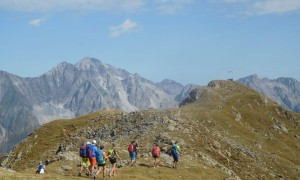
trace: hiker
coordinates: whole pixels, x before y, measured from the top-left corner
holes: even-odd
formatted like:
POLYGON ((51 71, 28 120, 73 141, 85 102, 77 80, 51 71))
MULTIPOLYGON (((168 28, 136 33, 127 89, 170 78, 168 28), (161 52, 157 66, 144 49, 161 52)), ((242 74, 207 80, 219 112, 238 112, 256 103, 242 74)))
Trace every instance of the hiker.
POLYGON ((179 156, 180 148, 177 142, 176 142, 172 144, 171 149, 171 156, 172 156, 174 161, 173 162, 173 168, 176 168, 177 170, 177 164, 179 160, 179 156))
POLYGON ((154 143, 154 146, 152 150, 152 155, 154 159, 154 168, 159 167, 158 163, 159 165, 160 150, 160 149, 157 143, 154 143))
POLYGON ((63 144, 60 144, 56 152, 56 156, 59 152, 63 152, 64 146, 63 148, 63 144))
POLYGON ((87 155, 86 146, 90 144, 90 142, 85 142, 87 143, 83 143, 81 147, 80 146, 79 154, 81 158, 80 169, 79 175, 77 176, 82 176, 82 172, 85 167, 86 173, 86 175, 89 175, 88 166, 89 168, 90 164, 88 157, 87 159, 87 155))
POLYGON ((45 164, 44 166, 41 160, 39 163, 39 165, 36 171, 36 174, 44 174, 45 172, 45 164))
POLYGON ((134 144, 133 148, 135 152, 135 159, 137 159, 138 155, 137 155, 140 150, 140 147, 137 141, 135 141, 134 144))
POLYGON ((134 147, 135 141, 131 141, 131 143, 129 145, 128 150, 131 162, 130 163, 131 166, 133 166, 136 161, 136 151, 134 151, 134 147))
POLYGON ((135 162, 137 158, 138 157, 138 153, 140 149, 139 145, 137 141, 134 141, 134 145, 135 157, 135 162))
POLYGON ((95 153, 97 150, 96 144, 96 140, 94 140, 93 139, 92 144, 87 144, 86 148, 87 154, 87 158, 88 158, 90 163, 89 170, 89 175, 92 175, 93 173, 94 168, 96 165, 96 157, 95 153))
POLYGON ((116 144, 112 143, 112 147, 108 150, 108 156, 112 167, 109 176, 115 176, 116 169, 116 165, 117 159, 118 157, 120 161, 121 159, 116 150, 115 145, 116 144))
POLYGON ((101 149, 97 149, 96 152, 96 158, 98 166, 98 170, 95 175, 94 178, 96 178, 96 177, 101 171, 103 168, 103 179, 105 176, 105 171, 106 169, 105 164, 106 166, 105 159, 107 159, 108 158, 104 150, 104 146, 102 144, 99 148, 101 149))

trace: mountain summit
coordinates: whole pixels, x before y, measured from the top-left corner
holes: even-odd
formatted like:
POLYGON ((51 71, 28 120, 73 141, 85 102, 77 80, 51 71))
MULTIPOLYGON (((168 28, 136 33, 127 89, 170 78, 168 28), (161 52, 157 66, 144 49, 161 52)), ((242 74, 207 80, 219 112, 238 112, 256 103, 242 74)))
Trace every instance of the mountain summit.
MULTIPOLYGON (((155 83, 145 79, 136 74, 132 74, 122 69, 118 69, 110 65, 105 64, 94 58, 85 58, 74 65, 66 62, 62 62, 43 75, 33 78, 23 78, 1 71, 0 72, 0 145, 0 152, 8 151, 13 145, 19 142, 31 132, 41 125, 55 119, 73 118, 88 113, 104 109, 118 109, 128 111, 151 108, 164 108, 177 107, 181 100, 185 97, 181 94, 188 95, 184 86, 174 82, 173 84, 167 83, 168 88, 177 89, 171 92, 166 89, 164 83, 155 83)), ((188 85, 188 87, 198 87, 194 85, 188 85)))

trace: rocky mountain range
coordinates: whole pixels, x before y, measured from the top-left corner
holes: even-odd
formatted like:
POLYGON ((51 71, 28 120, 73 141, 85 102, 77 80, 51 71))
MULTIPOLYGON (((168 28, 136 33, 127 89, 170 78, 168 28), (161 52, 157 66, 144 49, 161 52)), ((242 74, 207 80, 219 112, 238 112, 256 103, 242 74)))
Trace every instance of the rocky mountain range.
POLYGON ((165 80, 159 83, 155 83, 139 76, 138 74, 132 74, 123 69, 119 69, 93 58, 85 58, 74 65, 64 62, 59 64, 48 72, 38 77, 32 78, 24 78, 13 75, 0 70, 0 152, 7 152, 11 147, 19 142, 35 129, 43 124, 56 119, 60 119, 77 117, 84 114, 104 109, 118 109, 128 111, 151 108, 159 108, 161 109, 175 107, 187 96, 192 89, 200 86, 194 85, 188 85, 184 86, 171 80, 165 80))
POLYGON ((269 98, 278 103, 286 108, 287 108, 298 113, 300 113, 300 82, 295 79, 291 78, 287 78, 281 77, 276 79, 260 78, 256 75, 252 75, 247 77, 239 79, 238 82, 242 83, 250 87, 269 98))
POLYGON ((300 175, 299 143, 300 135, 300 115, 288 110, 243 84, 232 81, 212 81, 205 87, 194 89, 178 108, 164 109, 149 109, 130 112, 115 110, 103 110, 69 120, 60 120, 49 122, 33 132, 19 144, 13 148, 9 155, 4 159, 1 165, 9 169, 0 169, 0 179, 10 179, 14 178, 25 179, 78 179, 78 166, 80 159, 78 152, 80 145, 84 142, 95 139, 98 145, 104 145, 106 151, 114 142, 121 158, 117 163, 117 175, 113 179, 185 179, 224 179, 228 180, 253 179, 299 179, 300 175), (137 140, 140 146, 136 167, 129 166, 128 145, 131 140, 137 140), (177 141, 181 149, 178 169, 171 168, 173 160, 167 153, 173 141, 177 141), (161 148, 160 163, 160 168, 153 168, 152 147, 155 142, 161 148), (43 175, 37 175, 33 174, 40 160, 47 162, 47 173, 43 175), (63 152, 56 153, 60 143, 65 147, 63 152))

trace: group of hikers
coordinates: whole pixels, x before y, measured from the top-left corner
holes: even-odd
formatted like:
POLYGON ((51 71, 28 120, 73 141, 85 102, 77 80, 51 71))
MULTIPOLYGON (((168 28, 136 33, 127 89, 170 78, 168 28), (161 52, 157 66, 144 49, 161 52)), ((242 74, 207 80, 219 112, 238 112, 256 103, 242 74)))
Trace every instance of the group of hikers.
MULTIPOLYGON (((95 178, 99 173, 103 172, 103 177, 105 177, 106 165, 106 160, 108 159, 111 165, 111 169, 109 175, 110 176, 115 176, 116 170, 117 157, 121 162, 121 159, 116 149, 116 146, 113 142, 110 147, 106 152, 103 145, 97 145, 96 140, 92 140, 92 143, 88 142, 82 144, 80 148, 79 153, 81 160, 79 176, 82 176, 82 173, 85 167, 87 176, 92 176, 95 178)), ((137 141, 131 141, 128 147, 129 156, 130 160, 129 166, 133 166, 136 162, 140 148, 137 141)), ((173 163, 172 167, 177 169, 177 165, 179 158, 180 148, 177 142, 173 142, 171 147, 168 152, 169 155, 173 157, 173 163)), ((152 151, 152 157, 154 158, 153 167, 155 168, 159 167, 159 165, 161 150, 157 143, 154 144, 152 151)), ((45 174, 45 165, 40 161, 39 165, 36 171, 37 174, 45 174)))
MULTIPOLYGON (((110 148, 106 152, 103 145, 97 145, 96 140, 93 140, 92 143, 88 142, 82 144, 79 151, 79 154, 82 159, 81 163, 80 168, 79 176, 81 176, 85 167, 87 169, 86 174, 88 176, 92 176, 95 178, 99 173, 103 172, 103 177, 105 177, 106 165, 106 160, 108 159, 111 165, 111 169, 109 175, 110 176, 115 176, 117 159, 121 160, 121 159, 116 149, 116 144, 112 143, 110 148), (99 168, 94 171, 97 164, 99 168)), ((128 147, 129 156, 130 160, 129 166, 133 166, 136 162, 139 150, 140 150, 139 144, 135 141, 131 141, 128 147)), ((179 159, 179 155, 180 149, 176 141, 171 147, 169 153, 174 159, 172 168, 177 168, 177 163, 179 159)), ((152 155, 154 159, 154 163, 153 164, 154 168, 159 167, 160 147, 155 143, 152 151, 152 155)))

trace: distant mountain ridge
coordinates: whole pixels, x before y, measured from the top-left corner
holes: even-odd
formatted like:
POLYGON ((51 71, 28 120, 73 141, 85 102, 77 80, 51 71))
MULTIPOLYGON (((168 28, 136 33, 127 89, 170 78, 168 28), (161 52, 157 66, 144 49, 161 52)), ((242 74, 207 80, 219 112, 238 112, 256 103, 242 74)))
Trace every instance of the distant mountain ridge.
POLYGON ((250 87, 269 98, 283 106, 289 109, 298 113, 300 113, 300 82, 295 79, 291 78, 287 78, 281 77, 273 80, 266 78, 260 78, 256 75, 252 75, 247 77, 239 79, 238 82, 242 83, 250 87))
POLYGON ((56 119, 76 117, 87 113, 104 109, 118 109, 128 111, 151 108, 165 108, 178 107, 178 104, 186 97, 192 89, 201 86, 195 85, 188 85, 184 86, 172 80, 166 80, 159 83, 155 83, 139 76, 138 74, 132 74, 123 69, 119 69, 104 63, 94 58, 85 58, 74 65, 66 62, 61 63, 46 73, 38 77, 32 78, 22 78, 0 70, 0 152, 6 152, 14 145, 19 142, 40 125, 56 119))

